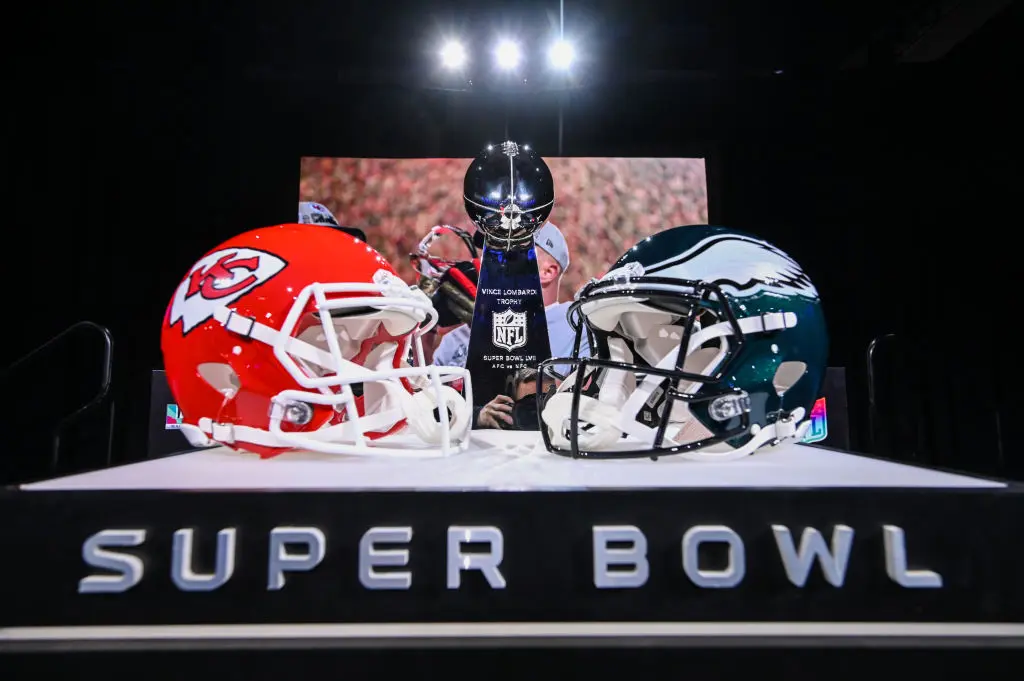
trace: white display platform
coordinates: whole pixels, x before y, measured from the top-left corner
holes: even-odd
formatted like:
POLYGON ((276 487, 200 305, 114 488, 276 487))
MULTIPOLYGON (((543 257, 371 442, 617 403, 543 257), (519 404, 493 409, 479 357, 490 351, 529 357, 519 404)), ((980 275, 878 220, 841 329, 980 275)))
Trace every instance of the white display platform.
POLYGON ((458 490, 504 491, 664 488, 862 488, 1006 488, 1003 483, 868 458, 800 444, 785 444, 740 460, 723 462, 695 462, 675 457, 613 461, 573 460, 546 452, 538 433, 532 432, 474 431, 469 451, 443 459, 336 456, 294 452, 263 461, 251 454, 216 448, 24 485, 23 490, 458 490))

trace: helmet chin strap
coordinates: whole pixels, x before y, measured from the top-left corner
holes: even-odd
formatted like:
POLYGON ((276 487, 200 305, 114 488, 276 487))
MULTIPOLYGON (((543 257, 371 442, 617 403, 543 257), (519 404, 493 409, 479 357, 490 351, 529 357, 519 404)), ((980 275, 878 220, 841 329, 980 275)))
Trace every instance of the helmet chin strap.
MULTIPOLYGON (((600 372, 598 398, 580 395, 578 420, 591 426, 587 430, 579 429, 578 436, 580 447, 584 449, 606 449, 619 442, 622 434, 630 428, 629 419, 622 419, 621 409, 636 391, 636 377, 632 372, 626 371, 605 370, 600 372)), ((575 384, 577 375, 575 371, 564 379, 555 395, 551 395, 540 417, 550 429, 552 443, 560 447, 567 447, 571 444, 565 435, 571 414, 572 394, 564 391, 575 384)), ((633 357, 623 339, 608 338, 609 360, 631 363, 633 357)))
MULTIPOLYGON (((658 428, 645 426, 635 419, 665 379, 659 375, 648 375, 637 385, 635 373, 629 371, 607 369, 600 373, 598 398, 580 395, 579 420, 591 425, 586 431, 580 430, 578 434, 580 446, 586 449, 608 449, 619 443, 623 433, 643 443, 654 445, 658 428)), ((542 417, 555 432, 551 442, 563 447, 571 444, 564 435, 565 427, 555 427, 557 423, 566 424, 570 416, 572 395, 565 391, 552 396, 542 417)), ((664 438, 664 446, 680 445, 679 437, 692 418, 685 404, 679 403, 670 416, 673 420, 664 438)), ((608 338, 609 359, 631 364, 635 358, 622 338, 608 338)), ((724 346, 711 361, 703 359, 699 367, 687 366, 685 370, 700 373, 718 364, 727 350, 724 346)), ((657 362, 657 368, 669 369, 675 366, 679 348, 677 346, 657 362)), ((561 384, 560 389, 572 387, 575 377, 575 372, 561 384)))
MULTIPOLYGON (((191 443, 196 435, 204 435, 210 444, 234 445, 238 443, 248 443, 272 448, 299 449, 329 453, 347 454, 352 447, 359 447, 369 453, 375 453, 375 449, 367 446, 354 444, 363 438, 363 433, 354 422, 347 422, 309 432, 286 432, 281 430, 281 403, 276 401, 272 408, 277 414, 271 417, 271 429, 267 430, 241 425, 214 422, 211 418, 201 418, 195 428, 198 433, 188 437, 191 443)), ((401 417, 400 412, 384 412, 361 418, 358 425, 364 429, 383 428, 401 417)), ((303 395, 318 398, 323 396, 304 392, 303 395)), ((296 400, 286 399, 291 404, 296 400)), ((280 394, 275 400, 282 399, 280 394)))
MULTIPOLYGON (((394 422, 404 419, 408 428, 426 443, 435 445, 442 444, 453 433, 462 435, 469 425, 470 411, 463 396, 449 386, 442 384, 438 367, 428 366, 429 384, 413 394, 396 381, 377 381, 364 383, 364 410, 369 414, 384 412, 396 413, 398 417, 394 422), (436 409, 439 416, 433 415, 436 409)), ((394 368, 397 343, 385 343, 376 347, 367 358, 366 366, 380 372, 394 368)))
POLYGON ((451 434, 464 435, 468 428, 471 416, 470 410, 464 398, 450 386, 437 384, 435 389, 424 389, 412 395, 405 391, 394 391, 401 404, 409 428, 421 439, 429 444, 442 445, 451 434), (440 420, 433 413, 437 409, 440 420))
MULTIPOLYGON (((612 450, 630 443, 621 436, 630 436, 642 444, 654 445, 658 428, 645 426, 635 419, 664 378, 650 374, 637 386, 632 372, 604 370, 600 379, 598 398, 580 395, 578 421, 589 425, 588 430, 578 429, 579 447, 585 450, 612 450)), ((691 460, 706 461, 721 461, 743 458, 767 443, 794 437, 802 438, 810 423, 804 420, 805 410, 799 407, 777 422, 763 426, 755 424, 750 429, 751 439, 743 446, 735 448, 725 443, 690 452, 682 452, 672 455, 691 460)), ((571 416, 573 395, 565 391, 575 385, 577 372, 572 372, 561 384, 557 393, 549 398, 541 415, 542 420, 548 428, 552 444, 560 448, 569 448, 571 444, 566 434, 571 416)), ((794 327, 798 320, 793 312, 763 314, 737 320, 743 334, 754 334, 794 327)), ((673 419, 664 437, 663 446, 672 447, 693 439, 686 437, 689 427, 699 425, 686 410, 676 410, 668 417, 673 419)), ((730 323, 722 322, 704 328, 691 337, 687 350, 687 362, 696 359, 702 345, 713 338, 725 339, 735 331, 730 323)), ((712 371, 724 360, 728 344, 724 341, 712 357, 700 357, 698 366, 684 366, 687 372, 702 374, 712 371)), ((609 338, 609 360, 631 362, 633 358, 623 339, 609 338)), ((657 368, 670 369, 675 366, 680 347, 676 346, 657 363, 657 368)))
POLYGON ((756 450, 770 443, 776 443, 793 438, 798 440, 803 438, 810 425, 810 420, 804 420, 805 410, 801 407, 795 409, 786 416, 773 423, 763 427, 756 424, 751 427, 750 432, 752 436, 748 442, 740 447, 734 448, 726 444, 717 445, 692 452, 684 452, 674 455, 687 460, 705 462, 728 461, 742 458, 751 454, 756 450))
MULTIPOLYGON (((209 446, 216 443, 231 444, 245 442, 275 448, 303 449, 331 454, 368 455, 383 454, 421 458, 450 455, 454 440, 461 451, 467 447, 471 412, 466 399, 457 391, 442 382, 440 367, 432 366, 422 367, 431 384, 411 395, 397 378, 381 378, 378 374, 395 373, 394 358, 398 343, 385 343, 375 349, 364 365, 351 365, 356 374, 351 382, 364 382, 364 416, 357 413, 353 392, 346 382, 338 394, 331 391, 284 390, 273 398, 269 430, 230 424, 219 424, 206 417, 184 434, 194 446, 209 446), (287 405, 296 403, 317 404, 343 409, 349 417, 344 422, 307 432, 288 432, 281 429, 287 405), (428 445, 439 446, 441 451, 387 447, 385 438, 368 442, 367 433, 386 432, 405 419, 407 428, 428 445), (433 415, 439 404, 441 420, 433 415)), ((331 354, 297 338, 283 338, 280 332, 253 319, 242 317, 225 308, 219 308, 214 316, 229 330, 272 346, 281 339, 289 354, 324 367, 335 366, 331 354)))
POLYGON ((282 430, 282 418, 286 405, 298 402, 333 405, 353 396, 348 388, 340 395, 330 396, 302 391, 284 391, 275 397, 269 431, 247 426, 214 423, 210 418, 200 419, 195 435, 197 439, 196 446, 207 446, 218 443, 231 445, 243 442, 275 448, 299 449, 337 455, 372 455, 385 454, 415 458, 426 458, 449 455, 452 450, 452 441, 461 440, 457 449, 464 450, 469 442, 465 437, 469 422, 469 410, 460 394, 448 386, 440 386, 443 401, 453 417, 442 424, 433 417, 433 408, 437 405, 430 389, 413 396, 400 387, 384 383, 391 399, 383 410, 310 432, 286 432, 282 430), (404 418, 411 430, 429 445, 440 445, 440 450, 387 447, 387 438, 369 442, 365 436, 367 432, 388 430, 404 418))
MULTIPOLYGON (((366 433, 386 432, 404 420, 406 429, 410 430, 428 445, 440 445, 442 452, 448 452, 452 440, 464 440, 470 421, 470 410, 461 394, 441 382, 440 369, 432 366, 427 368, 431 384, 413 395, 397 380, 366 381, 363 385, 363 403, 365 415, 358 415, 353 401, 328 398, 333 402, 345 404, 348 418, 345 422, 309 433, 279 434, 297 446, 328 453, 349 454, 375 454, 386 448, 387 437, 367 443, 366 433), (317 441, 314 447, 302 441, 307 438, 317 441), (436 408, 440 419, 434 415, 436 408)), ((398 343, 384 343, 375 348, 364 365, 369 369, 381 372, 393 369, 398 343)), ((321 395, 311 399, 308 393, 297 391, 291 397, 298 401, 321 402, 321 395)), ((423 452, 397 450, 408 456, 425 456, 423 452)), ((271 431, 277 434, 275 420, 271 419, 271 431)), ((352 392, 345 386, 342 396, 352 392)))

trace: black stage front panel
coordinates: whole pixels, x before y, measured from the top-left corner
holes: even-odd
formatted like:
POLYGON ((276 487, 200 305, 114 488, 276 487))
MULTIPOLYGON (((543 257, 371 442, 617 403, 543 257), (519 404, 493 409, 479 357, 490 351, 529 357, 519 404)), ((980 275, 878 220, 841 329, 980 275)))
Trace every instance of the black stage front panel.
POLYGON ((128 625, 287 625, 321 624, 412 623, 560 623, 586 634, 585 623, 615 623, 627 637, 632 623, 646 623, 635 631, 656 634, 649 623, 1018 623, 1024 621, 1024 554, 1020 551, 1024 496, 1014 487, 998 490, 701 490, 517 492, 5 492, 2 498, 4 559, 0 564, 0 626, 6 639, 30 636, 20 628, 128 625))

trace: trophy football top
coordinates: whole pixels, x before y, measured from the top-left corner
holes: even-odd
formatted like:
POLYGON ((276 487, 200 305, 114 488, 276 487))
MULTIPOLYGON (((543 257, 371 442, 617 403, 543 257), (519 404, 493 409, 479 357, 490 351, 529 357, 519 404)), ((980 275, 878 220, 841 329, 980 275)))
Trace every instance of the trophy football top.
POLYGON ((531 237, 546 221, 554 205, 553 178, 544 160, 527 145, 519 145, 511 140, 498 145, 488 145, 471 163, 466 173, 464 183, 464 204, 470 218, 483 233, 488 247, 506 251, 531 244, 531 237))

